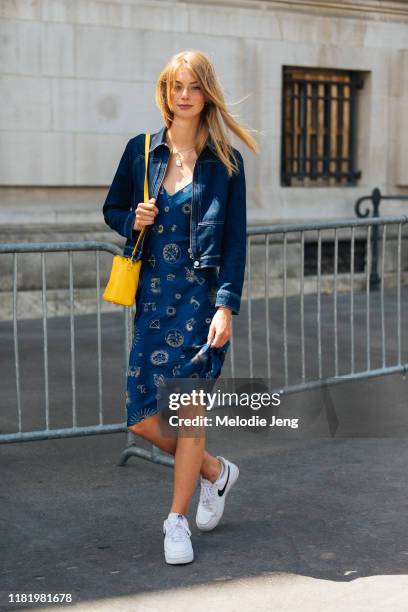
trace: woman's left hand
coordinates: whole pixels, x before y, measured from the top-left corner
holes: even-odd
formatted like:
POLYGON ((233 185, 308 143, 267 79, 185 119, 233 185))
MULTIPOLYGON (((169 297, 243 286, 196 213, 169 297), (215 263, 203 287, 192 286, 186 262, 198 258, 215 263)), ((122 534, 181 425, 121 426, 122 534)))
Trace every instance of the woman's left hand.
POLYGON ((209 329, 207 340, 209 344, 212 338, 215 337, 210 347, 221 347, 231 338, 231 322, 232 312, 230 308, 219 306, 212 319, 209 329))

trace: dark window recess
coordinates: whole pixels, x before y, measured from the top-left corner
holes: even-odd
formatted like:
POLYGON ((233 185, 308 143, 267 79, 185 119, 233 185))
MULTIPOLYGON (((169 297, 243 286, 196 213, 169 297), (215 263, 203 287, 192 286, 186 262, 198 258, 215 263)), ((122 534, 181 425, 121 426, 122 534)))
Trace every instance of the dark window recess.
MULTIPOLYGON (((305 276, 316 276, 318 271, 318 242, 305 242, 304 249, 304 272, 305 276)), ((321 274, 334 274, 334 241, 321 241, 321 274)), ((338 273, 350 273, 351 267, 351 240, 338 240, 338 273)), ((354 272, 365 272, 366 244, 366 240, 354 240, 354 272)))
POLYGON ((283 186, 328 186, 355 185, 361 175, 356 166, 356 106, 357 90, 363 88, 363 81, 360 74, 353 71, 283 67, 282 105, 281 180, 283 186))

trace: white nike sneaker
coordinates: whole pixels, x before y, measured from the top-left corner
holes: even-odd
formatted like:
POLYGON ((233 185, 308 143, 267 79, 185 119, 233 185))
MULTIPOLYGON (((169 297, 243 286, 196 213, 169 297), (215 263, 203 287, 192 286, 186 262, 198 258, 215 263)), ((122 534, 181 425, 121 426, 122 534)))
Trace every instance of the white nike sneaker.
POLYGON ((216 456, 224 464, 224 469, 221 476, 213 483, 200 475, 201 487, 200 497, 196 515, 196 524, 199 529, 203 531, 209 531, 215 528, 221 520, 224 511, 225 501, 230 490, 237 480, 239 475, 239 468, 233 463, 220 456, 216 456))
POLYGON ((189 528, 187 519, 184 515, 175 512, 171 512, 163 523, 164 543, 164 547, 165 559, 168 564, 182 564, 192 562, 194 558, 194 554, 190 537, 191 533, 189 528))

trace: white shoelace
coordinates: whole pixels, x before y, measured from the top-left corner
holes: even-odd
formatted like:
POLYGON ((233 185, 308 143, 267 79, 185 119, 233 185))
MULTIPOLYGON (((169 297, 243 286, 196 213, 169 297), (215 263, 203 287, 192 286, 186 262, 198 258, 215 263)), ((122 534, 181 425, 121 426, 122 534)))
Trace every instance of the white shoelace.
POLYGON ((206 479, 202 478, 201 482, 201 486, 200 501, 204 506, 210 506, 214 501, 217 489, 217 485, 206 479))
POLYGON ((186 532, 191 537, 191 532, 189 528, 185 524, 182 518, 177 517, 176 521, 168 522, 166 528, 166 536, 170 538, 174 541, 184 541, 186 537, 186 532))

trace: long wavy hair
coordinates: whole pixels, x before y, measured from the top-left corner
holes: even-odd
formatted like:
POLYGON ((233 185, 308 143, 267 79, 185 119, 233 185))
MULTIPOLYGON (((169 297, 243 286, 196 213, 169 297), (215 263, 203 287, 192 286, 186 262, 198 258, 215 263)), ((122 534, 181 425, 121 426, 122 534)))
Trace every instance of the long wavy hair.
POLYGON ((258 154, 258 146, 257 142, 250 133, 251 130, 244 128, 234 117, 227 107, 222 89, 213 65, 207 54, 196 50, 185 50, 172 56, 161 72, 156 83, 155 94, 155 99, 167 128, 171 127, 174 117, 171 101, 171 91, 176 83, 176 73, 181 68, 189 68, 201 86, 205 99, 205 105, 201 113, 195 146, 197 156, 201 153, 209 133, 212 139, 216 154, 225 165, 229 176, 238 171, 238 164, 233 153, 232 147, 224 128, 224 124, 254 152, 258 154))

